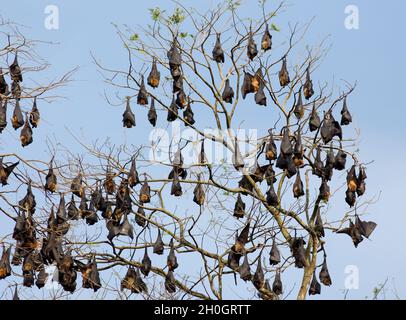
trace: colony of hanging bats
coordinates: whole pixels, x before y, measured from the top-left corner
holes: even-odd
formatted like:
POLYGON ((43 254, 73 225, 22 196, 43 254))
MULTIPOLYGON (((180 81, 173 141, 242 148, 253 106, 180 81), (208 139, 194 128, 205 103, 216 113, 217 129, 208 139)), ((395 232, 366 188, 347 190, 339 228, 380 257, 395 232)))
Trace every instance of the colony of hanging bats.
POLYGON ((4 72, 0 67, 0 134, 6 128, 8 123, 7 118, 7 107, 9 102, 14 101, 14 108, 11 119, 11 123, 14 130, 17 130, 21 128, 20 133, 20 141, 23 148, 29 145, 33 142, 33 129, 38 127, 40 120, 40 114, 37 105, 37 101, 36 97, 33 98, 31 111, 23 113, 20 105, 21 101, 22 89, 21 84, 23 81, 22 69, 19 64, 17 53, 16 54, 13 62, 9 67, 8 72, 4 72), (8 74, 11 82, 11 86, 7 83, 5 75, 8 74))
MULTIPOLYGON (((71 221, 82 219, 90 226, 104 220, 107 231, 107 240, 112 242, 118 237, 134 238, 134 227, 128 217, 133 216, 137 225, 141 228, 145 227, 147 220, 143 205, 149 203, 153 195, 146 176, 140 178, 134 157, 125 171, 115 172, 108 164, 105 176, 96 182, 96 186, 90 190, 85 182, 86 174, 81 171, 71 180, 70 193, 59 193, 59 205, 50 209, 45 236, 41 238, 36 231, 36 224, 33 218, 36 210, 36 199, 33 193, 31 183, 28 183, 26 194, 19 202, 19 211, 12 236, 16 243, 14 250, 4 247, 0 263, 0 280, 12 275, 12 266, 21 266, 24 286, 42 288, 46 282, 45 264, 55 264, 59 272, 58 282, 68 292, 76 291, 78 272, 82 277, 82 287, 96 291, 102 287, 96 256, 92 256, 85 262, 77 260, 69 250, 64 250, 63 239, 69 230, 71 221), (138 208, 133 208, 133 195, 138 194, 138 208)), ((307 123, 301 125, 321 138, 310 157, 305 157, 305 148, 301 133, 304 128, 299 126, 295 132, 290 126, 284 126, 278 136, 271 129, 257 158, 266 161, 265 165, 258 165, 256 171, 249 176, 257 184, 266 183, 267 187, 265 206, 276 208, 280 206, 279 197, 276 191, 277 169, 293 181, 292 196, 297 199, 305 196, 302 167, 310 166, 312 173, 320 182, 318 201, 328 202, 331 194, 329 184, 335 172, 347 169, 347 153, 341 146, 343 135, 342 126, 349 125, 352 121, 345 96, 342 100, 341 120, 336 121, 331 108, 321 116, 315 102, 308 111, 308 101, 314 94, 310 65, 306 70, 305 80, 296 94, 292 112, 299 122, 308 115, 307 123), (340 147, 333 146, 333 138, 339 139, 340 147)), ((242 229, 236 231, 235 240, 228 253, 227 266, 244 281, 250 281, 257 290, 265 289, 279 296, 283 293, 281 266, 283 258, 274 235, 269 253, 263 251, 257 260, 254 272, 248 258, 250 253, 245 247, 251 242, 253 225, 248 220, 242 229), (276 267, 275 275, 272 285, 265 278, 262 257, 265 253, 270 266, 276 267)), ((151 248, 146 248, 141 262, 130 266, 121 282, 121 289, 137 293, 148 293, 148 287, 144 279, 151 272, 153 255, 167 255, 163 287, 171 294, 177 291, 178 285, 174 273, 179 263, 176 254, 177 245, 174 239, 165 242, 161 230, 157 227, 157 237, 151 248)), ((166 110, 169 123, 181 117, 186 125, 193 126, 195 122, 190 99, 185 93, 183 85, 182 56, 179 42, 174 38, 167 53, 167 62, 172 80, 172 100, 166 110)), ((13 128, 17 129, 24 126, 21 132, 21 142, 24 147, 32 142, 32 127, 37 127, 39 115, 35 99, 31 113, 24 119, 19 103, 20 84, 23 78, 16 58, 10 67, 11 95, 16 101, 12 119, 13 128)), ((232 104, 235 97, 235 90, 240 90, 243 100, 253 93, 255 103, 262 106, 268 105, 265 93, 266 83, 261 66, 253 75, 244 69, 241 89, 232 88, 230 79, 225 80, 221 98, 225 103, 232 104)), ((150 72, 145 81, 144 76, 139 79, 139 90, 136 100, 138 105, 149 106, 148 120, 154 127, 157 122, 157 112, 153 96, 146 86, 156 89, 160 84, 160 73, 158 69, 158 59, 154 58, 150 72)), ((365 193, 367 176, 364 167, 354 161, 347 174, 347 188, 344 201, 351 207, 355 206, 356 199, 365 193)), ((363 221, 355 214, 355 220, 349 222, 349 227, 335 231, 350 236, 355 246, 370 236, 376 226, 374 222, 363 221)), ((183 165, 183 159, 180 149, 175 155, 168 178, 172 181, 170 195, 180 198, 183 194, 181 182, 188 174, 183 165)), ((308 293, 312 295, 321 293, 321 285, 330 286, 332 282, 328 269, 325 248, 322 265, 314 272, 308 293)), ((254 192, 254 187, 246 175, 237 183, 242 191, 238 193, 233 212, 236 219, 247 217, 246 204, 242 197, 254 192)), ((306 240, 295 233, 289 244, 295 268, 306 268, 306 240)), ((49 166, 44 185, 45 193, 58 194, 58 181, 52 159, 49 166)), ((212 60, 220 65, 225 62, 226 55, 221 42, 221 34, 217 33, 212 55, 212 60)), ((0 159, 0 177, 2 185, 7 185, 8 179, 18 163, 6 163, 5 159, 0 159)), ((130 128, 136 126, 136 119, 130 105, 131 97, 127 97, 125 110, 123 114, 123 127, 130 128)), ((247 36, 246 54, 249 61, 255 61, 259 51, 251 30, 247 36)), ((281 69, 277 75, 282 88, 290 84, 287 55, 281 58, 281 69)), ((199 207, 204 205, 206 197, 200 173, 193 194, 193 200, 199 207)), ((272 49, 272 36, 266 25, 259 49, 266 53, 272 49)), ((320 209, 316 208, 313 230, 322 239, 325 235, 320 209)), ((233 161, 235 167, 238 171, 245 164, 235 141, 233 161)), ((1 131, 6 127, 7 97, 2 100, 0 118, 1 131)), ((4 97, 9 95, 8 84, 0 71, 0 92, 4 97)), ((201 163, 205 163, 204 140, 199 158, 201 163)), ((259 293, 260 298, 267 299, 266 295, 259 293)))

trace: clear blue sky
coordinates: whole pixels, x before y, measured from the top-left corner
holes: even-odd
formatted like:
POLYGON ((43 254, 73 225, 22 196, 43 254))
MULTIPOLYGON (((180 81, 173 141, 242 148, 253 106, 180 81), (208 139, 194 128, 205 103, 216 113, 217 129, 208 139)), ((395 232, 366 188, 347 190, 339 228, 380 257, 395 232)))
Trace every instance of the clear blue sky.
MULTIPOLYGON (((404 104, 404 84, 406 48, 402 23, 406 9, 406 2, 397 0, 383 2, 354 0, 348 1, 341 0, 331 1, 315 0, 305 1, 289 0, 291 7, 274 21, 285 33, 287 22, 306 22, 314 15, 315 19, 307 39, 314 42, 328 35, 333 46, 318 75, 321 80, 345 79, 352 83, 356 80, 358 84, 356 91, 348 101, 354 118, 354 127, 361 129, 360 154, 363 161, 374 160, 368 167, 367 196, 372 197, 382 192, 379 202, 370 207, 367 218, 376 221, 378 226, 370 241, 366 240, 356 250, 349 239, 329 243, 329 261, 334 284, 331 288, 323 288, 322 298, 342 298, 345 265, 357 265, 360 271, 360 289, 348 292, 348 298, 361 298, 372 295, 373 288, 387 278, 396 285, 397 292, 401 298, 406 298, 406 275, 403 268, 406 263, 403 239, 406 222, 403 200, 406 175, 403 165, 406 154, 404 139, 406 111, 404 104), (349 3, 359 6, 360 22, 359 30, 347 30, 344 26, 344 9, 349 3)), ((106 87, 91 60, 90 51, 108 65, 125 64, 126 58, 111 22, 119 24, 142 25, 149 22, 148 8, 158 6, 172 10, 173 6, 169 1, 101 1, 22 0, 2 2, 0 14, 28 27, 21 30, 29 37, 59 43, 55 46, 42 46, 39 51, 53 66, 51 72, 42 76, 51 78, 77 66, 81 67, 74 77, 76 81, 59 92, 69 99, 39 106, 44 120, 40 128, 34 132, 35 145, 27 149, 17 148, 23 156, 47 158, 45 138, 57 139, 79 151, 65 127, 90 142, 97 137, 109 136, 116 142, 143 143, 148 136, 142 129, 150 126, 139 118, 137 131, 125 131, 120 125, 122 109, 108 106, 102 95, 106 87), (60 30, 48 30, 44 28, 44 7, 50 4, 58 5, 60 13, 60 30), (95 114, 98 121, 88 122, 89 117, 95 114), (113 125, 107 125, 107 120, 112 121, 113 125)), ((257 13, 256 1, 243 1, 244 14, 257 13)), ((182 1, 186 5, 204 9, 208 6, 208 2, 182 1)), ((3 138, 1 142, 2 151, 10 150, 10 144, 3 138)), ((250 113, 240 115, 250 121, 250 113)), ((333 206, 332 211, 342 209, 333 206)), ((280 1, 267 0, 276 4, 280 1)), ((273 40, 277 41, 278 33, 273 40)))

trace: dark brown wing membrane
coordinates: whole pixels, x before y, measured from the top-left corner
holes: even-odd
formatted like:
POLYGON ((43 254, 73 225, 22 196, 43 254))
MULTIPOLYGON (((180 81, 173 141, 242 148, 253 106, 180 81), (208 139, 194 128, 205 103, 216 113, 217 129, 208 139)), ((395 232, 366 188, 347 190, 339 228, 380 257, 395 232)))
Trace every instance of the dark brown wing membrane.
POLYGON ((267 190, 266 196, 267 204, 271 206, 275 207, 279 205, 279 202, 278 197, 274 189, 274 188, 273 184, 270 184, 269 187, 268 192, 267 190))
POLYGON ((247 255, 244 255, 244 259, 243 262, 239 268, 239 270, 240 278, 245 281, 249 281, 253 278, 252 277, 250 270, 250 267, 247 255))
POLYGON ((164 244, 162 239, 160 230, 158 229, 157 239, 156 240, 153 247, 153 253, 160 255, 162 255, 164 251, 164 244))
POLYGON ((335 156, 334 169, 339 170, 344 170, 345 168, 347 155, 344 151, 340 150, 339 150, 335 156))
POLYGON ((361 234, 361 235, 367 238, 369 238, 369 237, 375 229, 377 225, 375 222, 369 221, 362 221, 357 214, 355 217, 355 223, 356 229, 357 227, 361 234))
POLYGON ((53 161, 51 160, 48 172, 45 179, 45 187, 44 185, 45 190, 49 191, 52 193, 56 192, 57 184, 57 178, 54 172, 53 167, 53 161))
POLYGON ((319 237, 324 237, 325 235, 325 233, 323 223, 320 212, 320 208, 318 206, 316 213, 315 228, 314 228, 316 233, 318 236, 319 237))
POLYGON ((269 137, 269 138, 266 144, 265 153, 266 159, 270 161, 272 160, 276 160, 277 158, 277 151, 276 144, 275 144, 272 132, 270 132, 269 137))
POLYGON ((188 123, 186 125, 188 126, 196 124, 195 123, 194 114, 191 108, 191 103, 188 103, 185 110, 183 112, 183 116, 184 120, 188 123))
POLYGON ((174 96, 171 103, 170 107, 168 108, 167 121, 170 122, 175 121, 177 119, 178 115, 178 105, 177 107, 175 96, 174 96))
POLYGON ((172 271, 176 269, 178 266, 177 258, 175 254, 174 243, 173 244, 173 239, 171 239, 170 244, 170 250, 169 254, 167 258, 167 263, 168 269, 172 271))
POLYGON ((311 114, 309 120, 309 127, 311 132, 315 131, 319 128, 321 123, 320 118, 317 112, 316 107, 314 102, 311 114))
POLYGON ((283 285, 281 280, 280 271, 281 270, 277 269, 276 272, 274 280, 272 287, 272 291, 277 295, 281 295, 283 292, 283 285))
POLYGON ((142 263, 141 267, 140 268, 141 272, 144 276, 148 276, 151 270, 151 265, 152 267, 151 260, 148 255, 148 251, 146 246, 144 256, 141 263, 142 263))
POLYGON ((289 74, 287 69, 287 65, 286 58, 284 58, 282 64, 281 70, 279 72, 279 80, 281 87, 284 87, 289 84, 290 80, 289 74))
POLYGON ((262 35, 261 45, 261 49, 265 51, 271 50, 272 46, 272 35, 270 34, 268 24, 266 24, 265 30, 263 36, 262 35))
POLYGON ((303 182, 301 181, 300 172, 301 171, 298 171, 296 177, 295 181, 293 185, 293 194, 295 198, 298 198, 304 195, 304 193, 303 182))
POLYGON ((168 293, 175 293, 176 291, 176 282, 173 273, 170 269, 166 275, 165 280, 165 288, 168 293))
POLYGON ((305 250, 304 246, 305 242, 302 238, 293 238, 292 242, 290 247, 292 255, 295 260, 295 266, 298 268, 304 268, 306 264, 306 259, 305 250))
POLYGON ((239 148, 239 144, 237 138, 235 138, 234 145, 234 150, 232 158, 233 164, 235 169, 238 170, 244 167, 244 161, 239 148))
POLYGON ((216 42, 214 47, 212 53, 213 60, 217 62, 218 63, 224 63, 224 52, 221 45, 220 34, 221 33, 217 33, 216 38, 216 42))
POLYGON ((251 61, 257 56, 258 52, 257 46, 255 42, 253 37, 253 33, 251 32, 250 31, 250 35, 248 39, 247 51, 247 55, 248 57, 251 61))
POLYGON ((328 270, 326 257, 324 257, 323 263, 319 275, 319 279, 322 284, 326 286, 331 286, 332 283, 330 275, 328 270))
POLYGON ((262 266, 261 259, 261 255, 258 259, 257 267, 256 271, 253 276, 252 281, 255 288, 259 290, 263 287, 265 283, 264 272, 262 266))
MULTIPOLYGON (((205 193, 202 184, 198 183, 195 188, 193 192, 193 193, 194 194, 193 201, 200 206, 201 206, 204 204, 205 198, 205 193)), ((199 175, 198 180, 200 183, 200 177, 199 175)))
POLYGON ((142 186, 140 192, 139 199, 141 203, 149 203, 150 201, 150 188, 147 182, 145 181, 142 186))
POLYGON ((281 259, 280 253, 275 241, 275 239, 273 239, 272 247, 270 252, 270 256, 269 259, 270 265, 276 265, 280 263, 281 259))
POLYGON ((127 179, 128 179, 128 185, 132 188, 135 186, 140 183, 139 177, 137 172, 135 158, 133 158, 131 162, 131 166, 129 171, 127 179))
POLYGON ((156 60, 154 57, 153 60, 152 65, 150 73, 147 78, 147 84, 153 88, 157 88, 159 86, 160 78, 160 73, 158 70, 156 60))
POLYGON ((20 133, 20 137, 21 145, 24 147, 30 145, 33 141, 33 133, 32 129, 30 125, 28 116, 27 115, 26 120, 24 126, 21 131, 20 133))
POLYGON ((0 280, 5 278, 11 275, 11 268, 10 259, 11 247, 10 247, 6 249, 3 246, 3 252, 0 261, 0 280))
POLYGON ((347 104, 346 97, 344 98, 343 107, 341 111, 341 125, 347 125, 351 123, 352 121, 352 117, 348 109, 347 104))
POLYGON ((13 81, 17 82, 21 82, 23 81, 22 72, 18 62, 17 53, 16 54, 13 63, 9 66, 10 74, 10 75, 13 81))
POLYGON ((0 134, 7 126, 7 99, 4 100, 4 103, 0 98, 0 134))
POLYGON ((344 228, 337 231, 335 232, 339 233, 343 233, 346 234, 350 236, 353 242, 355 247, 357 247, 363 240, 363 238, 360 229, 350 220, 348 228, 344 228))
POLYGON ((263 106, 266 106, 267 104, 267 99, 265 95, 264 88, 265 84, 261 82, 259 86, 258 90, 255 95, 254 97, 256 104, 263 106))
POLYGON ((314 93, 312 81, 310 77, 310 74, 309 67, 306 72, 306 80, 303 89, 304 97, 305 95, 306 100, 308 100, 312 97, 314 93))
POLYGON ((313 295, 320 294, 321 292, 321 286, 319 282, 318 283, 317 278, 314 271, 311 283, 309 289, 309 295, 313 295))
POLYGON ((155 101, 152 97, 151 100, 150 108, 147 115, 148 119, 148 120, 153 127, 155 127, 157 119, 157 113, 155 107, 155 101))
POLYGON ((234 96, 234 91, 230 85, 230 80, 228 79, 226 79, 224 89, 222 93, 222 100, 226 102, 227 103, 232 103, 234 96))
POLYGON ((234 211, 234 216, 238 218, 243 218, 245 214, 245 208, 246 206, 244 202, 243 202, 240 194, 238 194, 236 204, 235 202, 234 211))
POLYGON ((129 99, 129 97, 126 102, 126 108, 123 114, 123 127, 130 128, 136 125, 135 118, 135 116, 131 109, 129 99))
POLYGON ((301 119, 304 115, 304 111, 305 111, 303 103, 302 94, 300 89, 298 93, 298 98, 294 107, 294 113, 297 119, 301 119))
POLYGON ((40 120, 40 115, 39 110, 37 106, 36 97, 34 99, 33 106, 29 115, 30 123, 31 124, 33 128, 37 128, 39 124, 40 120))
POLYGON ((253 80, 253 75, 247 72, 244 72, 244 76, 243 83, 241 88, 241 92, 243 99, 245 99, 247 94, 255 92, 254 88, 252 84, 253 80))
POLYGON ((146 90, 144 81, 144 77, 142 75, 141 79, 141 82, 139 91, 137 97, 137 104, 142 105, 147 105, 148 103, 148 95, 146 90))
POLYGON ((237 240, 243 244, 245 245, 248 241, 250 227, 250 223, 246 224, 246 225, 238 236, 237 240))
POLYGON ((4 77, 4 74, 2 68, 0 68, 0 94, 4 95, 5 96, 9 95, 9 87, 4 77))
POLYGON ((12 121, 12 125, 15 130, 16 130, 22 126, 24 125, 24 120, 20 105, 18 98, 15 102, 15 107, 13 112, 12 121))
POLYGON ((289 131, 286 127, 283 132, 283 135, 280 150, 283 155, 288 156, 292 154, 293 152, 292 146, 291 143, 289 136, 289 131))

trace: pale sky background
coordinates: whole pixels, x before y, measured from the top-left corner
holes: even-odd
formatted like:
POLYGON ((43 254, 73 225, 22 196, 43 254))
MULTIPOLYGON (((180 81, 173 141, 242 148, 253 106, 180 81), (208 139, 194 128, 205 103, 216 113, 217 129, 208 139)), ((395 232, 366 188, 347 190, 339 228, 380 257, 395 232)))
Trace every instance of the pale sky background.
MULTIPOLYGON (((329 243, 329 265, 333 280, 333 286, 329 288, 323 287, 322 299, 335 298, 342 300, 346 265, 356 265, 359 269, 360 285, 358 290, 351 290, 346 297, 350 299, 371 297, 373 288, 388 279, 388 297, 395 297, 395 287, 399 298, 406 298, 406 276, 404 269, 406 258, 403 240, 406 223, 404 204, 406 174, 403 165, 406 154, 404 139, 406 110, 404 104, 404 84, 406 47, 403 43, 404 35, 402 23, 406 9, 406 2, 398 0, 382 2, 375 1, 347 0, 326 1, 320 0, 305 1, 289 0, 290 8, 273 22, 281 28, 281 34, 286 34, 287 22, 305 22, 316 17, 306 39, 314 43, 328 35, 333 47, 317 75, 322 81, 345 79, 351 83, 358 82, 357 90, 348 101, 354 119, 353 128, 360 128, 360 156, 363 161, 375 161, 368 166, 367 197, 375 197, 381 192, 380 200, 369 208, 366 220, 374 220, 379 224, 370 240, 365 240, 356 250, 349 237, 336 235, 329 243), (358 5, 360 17, 359 30, 348 30, 344 27, 345 7, 352 4, 358 5)), ((22 29, 27 37, 59 43, 54 46, 42 46, 39 51, 52 65, 52 71, 42 76, 52 78, 77 66, 81 67, 74 77, 76 81, 58 92, 69 98, 49 105, 44 104, 39 107, 43 118, 42 125, 35 132, 33 145, 23 150, 15 141, 11 143, 1 140, 2 152, 10 149, 10 145, 18 145, 17 152, 26 157, 48 159, 46 144, 42 142, 47 137, 61 140, 67 146, 78 149, 66 128, 90 142, 98 137, 110 136, 115 143, 130 141, 135 144, 145 142, 150 128, 144 117, 138 115, 137 130, 127 131, 121 127, 122 108, 115 108, 108 105, 102 95, 106 87, 91 60, 90 51, 108 65, 126 64, 126 55, 111 23, 134 25, 144 25, 150 21, 148 8, 158 6, 171 12, 173 5, 168 1, 63 1, 22 0, 18 1, 2 1, 0 15, 28 27, 22 29), (59 30, 47 30, 44 26, 44 9, 49 4, 58 5, 61 24, 59 30), (97 120, 89 121, 90 116, 95 114, 97 120), (113 125, 104 124, 108 119, 113 125)), ((243 1, 244 15, 257 14, 257 1, 243 1)), ((182 1, 185 5, 205 9, 210 5, 208 1, 182 1)), ((241 115, 249 124, 251 113, 243 110, 241 115)), ((262 117, 259 124, 257 119, 253 122, 260 127, 268 128, 262 117)), ((335 206, 331 211, 343 209, 335 206)), ((276 5, 279 1, 267 0, 276 5)), ((276 32, 274 42, 279 37, 276 32)))

